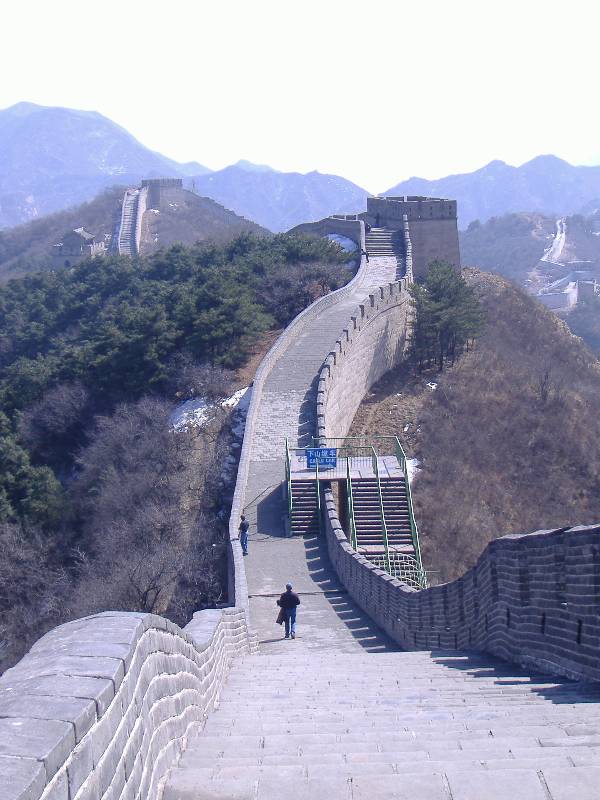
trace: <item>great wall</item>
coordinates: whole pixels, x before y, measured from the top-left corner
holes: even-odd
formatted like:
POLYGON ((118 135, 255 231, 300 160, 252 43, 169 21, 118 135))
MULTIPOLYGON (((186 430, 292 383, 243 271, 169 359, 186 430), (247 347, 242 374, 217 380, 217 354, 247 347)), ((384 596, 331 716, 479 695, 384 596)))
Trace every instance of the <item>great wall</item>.
MULTIPOLYGON (((230 519, 229 608, 199 611, 183 630, 159 616, 112 611, 68 623, 42 636, 27 656, 0 678, 0 797, 4 800, 199 800, 301 798, 410 798, 416 800, 567 800, 596 798, 600 775, 600 622, 600 526, 510 536, 491 542, 475 566, 456 582, 429 588, 393 566, 393 552, 412 559, 419 573, 418 532, 409 512, 404 544, 388 542, 380 470, 406 472, 401 452, 344 440, 357 407, 370 385, 402 359, 410 318, 407 286, 436 256, 459 264, 455 203, 427 198, 372 199, 365 214, 328 218, 299 229, 351 238, 366 252, 351 283, 316 301, 288 326, 260 365, 254 381, 230 519), (361 543, 348 515, 353 487, 376 479, 386 548, 361 543), (301 597, 296 641, 285 641, 275 621, 275 600, 289 580, 301 597), (301 476, 303 447, 333 444, 340 455, 338 470, 301 476), (293 517, 293 477, 311 487, 313 502, 307 517, 293 517), (251 520, 250 554, 243 558, 237 530, 241 512, 251 520), (306 525, 302 535, 294 536, 294 525, 306 525), (374 452, 361 463, 363 448, 374 452)), ((403 473, 405 508, 410 511, 410 488, 403 473)))

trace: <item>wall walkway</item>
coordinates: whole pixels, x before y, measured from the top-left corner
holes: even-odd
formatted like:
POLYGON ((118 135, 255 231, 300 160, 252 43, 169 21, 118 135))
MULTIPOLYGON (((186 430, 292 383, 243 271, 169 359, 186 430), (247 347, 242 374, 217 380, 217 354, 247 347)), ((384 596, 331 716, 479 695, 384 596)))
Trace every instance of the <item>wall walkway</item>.
MULTIPOLYGON (((360 314, 360 305, 377 287, 394 282, 398 266, 394 257, 363 260, 353 281, 347 286, 319 300, 294 320, 262 364, 254 384, 231 519, 230 535, 235 548, 240 514, 244 513, 250 522, 250 556, 244 560, 252 626, 263 646, 280 633, 273 623, 274 598, 279 595, 289 580, 305 597, 304 619, 311 627, 311 643, 323 637, 335 638, 340 648, 356 647, 356 638, 342 620, 331 601, 347 603, 350 614, 363 620, 365 645, 377 649, 383 646, 379 631, 348 599, 331 568, 322 541, 286 537, 286 508, 283 491, 285 446, 286 436, 292 445, 305 446, 318 434, 316 409, 319 369, 327 355, 335 348, 340 332, 352 315, 360 314)), ((350 232, 364 244, 364 226, 362 222, 339 220, 339 232, 350 232)), ((388 349, 398 352, 396 328, 391 334, 392 326, 387 331, 395 341, 388 349)), ((383 329, 377 332, 382 342, 386 334, 383 329)), ((401 304, 406 312, 404 291, 401 304)))
MULTIPOLYGON (((600 527, 547 531, 492 541, 473 570, 454 583, 415 592, 376 568, 351 549, 340 526, 331 494, 326 499, 326 537, 286 537, 283 490, 285 437, 300 446, 316 435, 345 434, 362 393, 403 355, 408 309, 405 280, 395 283, 396 259, 379 258, 363 263, 351 284, 313 304, 293 321, 263 361, 254 382, 230 523, 230 609, 198 612, 184 630, 157 616, 111 612, 72 622, 46 634, 20 663, 0 678, 0 797, 4 800, 174 800, 229 797, 274 800, 284 797, 358 800, 405 797, 433 800, 512 799, 561 800, 596 798, 598 784, 600 688, 542 676, 546 672, 599 681, 600 527), (275 600, 289 579, 301 596, 297 640, 285 642, 275 622, 275 600), (241 512, 251 519, 250 554, 244 559, 236 536, 241 512), (522 663, 524 671, 498 660, 497 656, 522 663), (234 655, 240 658, 223 685, 234 655)), ((341 219, 343 233, 364 243, 363 223, 341 219)))

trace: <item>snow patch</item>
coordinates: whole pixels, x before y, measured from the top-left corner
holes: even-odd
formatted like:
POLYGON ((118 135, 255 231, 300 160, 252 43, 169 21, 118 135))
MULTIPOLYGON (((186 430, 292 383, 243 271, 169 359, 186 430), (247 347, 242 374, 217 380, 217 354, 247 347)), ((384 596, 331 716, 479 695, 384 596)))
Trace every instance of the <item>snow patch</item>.
POLYGON ((435 382, 427 382, 426 386, 432 391, 433 391, 437 388, 438 384, 435 382))
POLYGON ((235 413, 232 422, 232 430, 236 436, 241 423, 241 436, 245 425, 245 417, 250 402, 251 392, 250 387, 244 387, 236 392, 230 397, 220 401, 210 401, 202 397, 191 398, 177 406, 170 415, 170 425, 177 432, 181 432, 191 427, 202 427, 213 418, 215 411, 218 407, 225 409, 233 409, 235 413))
POLYGON ((413 483, 417 475, 421 470, 418 459, 413 458, 411 459, 406 459, 406 465, 407 477, 410 485, 413 483))
POLYGON ((170 416, 170 426, 177 432, 181 432, 190 427, 202 427, 212 416, 211 410, 214 406, 205 399, 206 398, 193 398, 182 403, 174 409, 170 416))
POLYGON ((223 408, 234 408, 243 405, 246 409, 249 404, 249 398, 251 394, 250 387, 245 387, 233 393, 235 394, 220 403, 223 408))
POLYGON ((348 238, 341 235, 335 234, 327 234, 326 238, 337 243, 347 252, 352 252, 358 249, 357 244, 352 240, 348 238))

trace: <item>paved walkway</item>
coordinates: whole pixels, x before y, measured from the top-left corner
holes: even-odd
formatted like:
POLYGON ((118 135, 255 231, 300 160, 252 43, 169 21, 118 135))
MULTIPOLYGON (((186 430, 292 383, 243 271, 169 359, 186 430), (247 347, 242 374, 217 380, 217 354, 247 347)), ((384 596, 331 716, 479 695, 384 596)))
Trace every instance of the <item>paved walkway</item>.
POLYGON ((302 652, 296 642, 286 642, 286 653, 252 656, 235 663, 220 698, 218 710, 209 716, 204 731, 191 741, 177 769, 173 770, 163 800, 598 800, 600 783, 600 688, 533 675, 490 658, 443 651, 389 654, 302 652))
POLYGON ((338 648, 360 649, 364 647, 379 649, 383 640, 376 626, 355 607, 343 592, 318 541, 285 538, 285 498, 283 494, 285 442, 287 436, 292 446, 307 446, 316 432, 316 383, 319 370, 356 307, 372 289, 396 280, 397 264, 395 257, 371 258, 361 285, 336 305, 325 308, 309 328, 301 333, 279 360, 265 382, 261 412, 254 433, 249 479, 244 503, 245 513, 251 524, 249 554, 245 560, 249 591, 251 622, 265 648, 276 649, 281 645, 271 640, 281 638, 281 629, 274 622, 276 615, 275 599, 284 589, 289 580, 301 594, 301 606, 298 616, 298 646, 310 648, 326 641, 338 648))

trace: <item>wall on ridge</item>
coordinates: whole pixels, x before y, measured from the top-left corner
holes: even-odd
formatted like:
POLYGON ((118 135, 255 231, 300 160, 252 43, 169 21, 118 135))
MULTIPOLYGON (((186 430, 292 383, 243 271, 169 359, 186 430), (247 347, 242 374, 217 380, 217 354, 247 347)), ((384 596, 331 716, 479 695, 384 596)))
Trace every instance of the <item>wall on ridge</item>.
POLYGON ((472 569, 456 581, 420 591, 413 590, 374 566, 351 548, 340 524, 331 492, 326 492, 326 532, 329 554, 338 576, 356 602, 397 642, 406 650, 451 649, 479 649, 516 663, 552 674, 593 681, 600 681, 600 528, 593 526, 508 536, 492 541, 472 569))
POLYGON ((148 191, 147 187, 143 186, 139 191, 136 207, 135 239, 135 251, 137 255, 141 255, 141 241, 143 217, 147 209, 148 191))
MULTIPOLYGON (((417 592, 373 565, 351 547, 341 525, 332 492, 325 491, 325 528, 329 555, 338 577, 360 607, 405 649, 481 649, 508 660, 545 671, 579 679, 600 681, 600 525, 509 536, 491 541, 473 569, 456 581, 417 592)), ((409 308, 407 278, 371 293, 351 317, 321 369, 317 397, 317 420, 319 437, 343 437, 347 433, 360 401, 374 382, 403 358, 409 308)))
POLYGON ((184 630, 163 618, 151 614, 107 612, 65 624, 44 635, 17 665, 0 677, 0 797, 4 800, 127 800, 158 800, 161 781, 182 751, 187 737, 196 727, 201 727, 220 689, 232 656, 251 650, 244 610, 200 611, 184 630))
MULTIPOLYGON (((242 552, 238 537, 238 526, 243 507, 251 460, 253 439, 265 380, 281 356, 302 330, 312 325, 313 320, 325 309, 336 304, 361 285, 367 273, 368 263, 363 256, 357 274, 347 285, 317 300, 297 316, 283 332, 263 360, 255 376, 252 388, 252 395, 246 418, 245 430, 229 524, 228 596, 230 604, 248 610, 248 590, 242 552)), ((355 220, 336 219, 336 232, 353 239, 357 238, 360 246, 364 251, 365 241, 365 229, 363 221, 355 220)))
POLYGON ((319 437, 342 437, 346 435, 360 403, 370 388, 381 376, 399 363, 404 357, 410 308, 407 278, 389 284, 370 294, 351 316, 347 327, 343 329, 333 351, 326 359, 320 373, 317 398, 317 428, 319 437))

